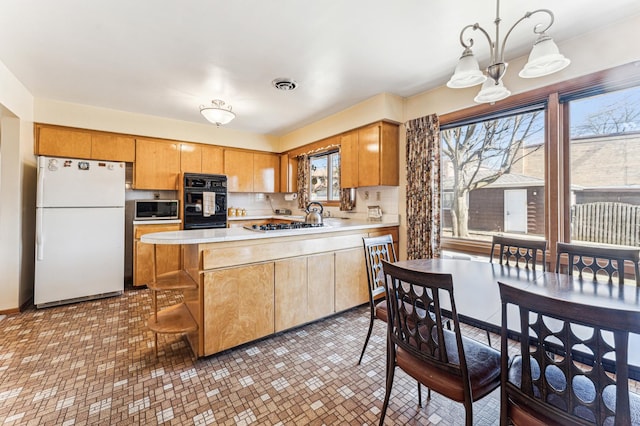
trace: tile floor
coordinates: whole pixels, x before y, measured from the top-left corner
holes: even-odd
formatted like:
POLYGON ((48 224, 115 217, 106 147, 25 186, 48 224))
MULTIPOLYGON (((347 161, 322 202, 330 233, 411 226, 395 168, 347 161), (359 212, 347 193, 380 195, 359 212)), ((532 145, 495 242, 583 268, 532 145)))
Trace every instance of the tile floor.
MULTIPOLYGON (((385 324, 378 320, 361 366, 356 365, 368 324, 368 309, 361 307, 331 318, 204 359, 194 360, 184 338, 170 335, 159 336, 159 360, 154 357, 152 333, 144 325, 151 311, 149 291, 145 289, 127 289, 123 296, 39 310, 34 308, 17 315, 0 316, 0 425, 275 425, 377 425, 384 395, 385 324)), ((436 394, 421 410, 417 406, 417 388, 414 381, 398 369, 386 425, 463 425, 464 414, 462 406, 436 394)), ((499 395, 497 391, 473 405, 477 425, 498 425, 499 395)), ((173 304, 180 296, 162 293, 158 303, 173 304)), ((465 333, 484 341, 484 332, 466 327, 465 333)), ((495 335, 492 340, 496 346, 500 339, 495 335)))

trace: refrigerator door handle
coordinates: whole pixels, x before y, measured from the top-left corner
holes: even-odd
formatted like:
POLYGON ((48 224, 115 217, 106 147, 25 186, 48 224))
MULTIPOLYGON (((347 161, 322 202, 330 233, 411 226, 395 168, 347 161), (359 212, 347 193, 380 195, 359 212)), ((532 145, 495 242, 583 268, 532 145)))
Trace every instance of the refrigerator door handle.
POLYGON ((42 232, 43 212, 44 208, 37 208, 36 221, 36 255, 37 261, 42 261, 44 258, 43 237, 42 232))
POLYGON ((36 207, 42 207, 43 203, 42 199, 44 195, 44 168, 45 157, 39 157, 38 165, 37 178, 36 204, 36 207))

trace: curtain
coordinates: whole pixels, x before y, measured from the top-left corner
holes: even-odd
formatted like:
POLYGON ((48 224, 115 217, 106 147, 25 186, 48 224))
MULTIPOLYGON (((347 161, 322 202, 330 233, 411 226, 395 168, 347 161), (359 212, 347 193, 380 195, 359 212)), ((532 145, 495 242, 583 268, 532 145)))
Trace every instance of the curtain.
POLYGON ((340 211, 350 211, 354 209, 356 205, 355 192, 355 188, 340 188, 340 211))
POLYGON ((298 207, 305 210, 309 201, 309 174, 310 162, 309 157, 306 153, 297 157, 298 161, 297 177, 298 193, 298 207))
POLYGON ((406 152, 407 156, 407 189, 407 259, 429 258, 440 257, 440 224, 441 220, 440 201, 440 139, 439 120, 437 115, 434 114, 409 121, 405 124, 407 135, 406 152))

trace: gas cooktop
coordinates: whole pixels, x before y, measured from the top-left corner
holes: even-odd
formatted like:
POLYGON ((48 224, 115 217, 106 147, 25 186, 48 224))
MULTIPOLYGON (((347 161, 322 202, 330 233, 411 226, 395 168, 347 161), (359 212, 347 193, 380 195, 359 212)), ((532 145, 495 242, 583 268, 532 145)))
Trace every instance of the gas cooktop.
POLYGON ((323 223, 316 223, 294 222, 288 223, 282 223, 272 224, 244 226, 244 228, 249 230, 256 231, 271 231, 284 230, 297 229, 314 228, 323 227, 323 223))

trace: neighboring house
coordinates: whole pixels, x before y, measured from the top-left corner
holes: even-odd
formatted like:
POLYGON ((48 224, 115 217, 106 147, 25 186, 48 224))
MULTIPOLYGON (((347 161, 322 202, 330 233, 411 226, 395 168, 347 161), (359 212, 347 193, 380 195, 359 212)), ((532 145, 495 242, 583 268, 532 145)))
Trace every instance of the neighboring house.
MULTIPOLYGON (((604 228, 613 221, 617 222, 623 219, 632 223, 640 223, 640 218, 627 218, 628 213, 610 213, 640 211, 640 208, 621 210, 619 206, 640 205, 640 134, 620 135, 575 139, 571 141, 571 206, 580 206, 595 203, 608 206, 606 210, 593 209, 589 211, 608 211, 587 216, 575 214, 575 207, 572 210, 572 220, 580 220, 581 224, 571 224, 574 230, 579 227, 604 228)), ((506 174, 487 186, 469 192, 469 229, 478 232, 502 232, 544 235, 544 151, 535 145, 524 147, 525 153, 523 159, 512 166, 512 173, 506 174)), ((452 188, 452 179, 444 166, 443 171, 443 228, 451 228, 450 210, 453 197, 452 188)), ((616 243, 622 239, 609 236, 610 241, 604 241, 602 237, 589 237, 588 241, 616 243)), ((488 170, 479 172, 478 180, 494 172, 488 170)))
MULTIPOLYGON (((544 202, 544 179, 517 174, 504 174, 494 182, 480 189, 473 190, 469 194, 469 229, 474 231, 487 232, 502 232, 536 234, 544 235, 544 211, 542 207, 544 202)), ((442 183, 443 191, 443 224, 444 228, 450 228, 452 223, 450 213, 452 198, 452 182, 451 178, 445 178, 442 183)))

